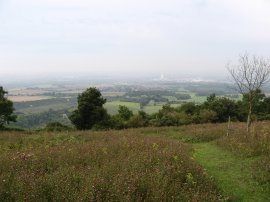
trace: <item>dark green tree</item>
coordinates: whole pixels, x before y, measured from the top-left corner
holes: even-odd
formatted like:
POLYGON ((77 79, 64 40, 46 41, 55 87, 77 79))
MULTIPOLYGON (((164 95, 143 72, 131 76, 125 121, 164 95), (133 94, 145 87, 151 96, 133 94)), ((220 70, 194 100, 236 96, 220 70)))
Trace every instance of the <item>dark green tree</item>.
POLYGON ((200 107, 194 103, 192 102, 188 102, 190 103, 185 103, 180 106, 182 107, 178 107, 177 110, 177 111, 182 112, 183 112, 189 115, 193 115, 199 113, 200 107))
POLYGON ((264 98, 261 109, 263 109, 265 114, 268 114, 269 116, 270 112, 270 97, 265 97, 267 98, 264 98))
MULTIPOLYGON (((257 119, 260 120, 269 119, 270 109, 270 97, 266 97, 266 96, 260 89, 256 89, 256 90, 251 92, 253 97, 254 97, 252 101, 253 110, 252 113, 252 117, 257 119)), ((248 101, 249 96, 248 94, 244 94, 242 100, 241 104, 240 102, 241 110, 242 114, 247 115, 248 113, 247 109, 248 109, 249 102, 248 101)))
POLYGON ((180 125, 180 113, 179 113, 172 107, 168 104, 164 105, 163 105, 162 109, 159 110, 156 114, 156 116, 154 113, 155 118, 155 122, 154 125, 157 126, 176 126, 180 125))
POLYGON ((219 122, 226 122, 230 116, 231 117, 236 120, 238 117, 239 111, 238 106, 236 102, 225 97, 216 97, 215 94, 213 94, 208 97, 207 96, 207 101, 204 102, 202 106, 203 109, 206 109, 214 111, 216 114, 216 121, 219 122))
POLYGON ((91 129, 94 125, 98 125, 103 122, 108 118, 108 115, 106 109, 102 106, 106 103, 106 99, 103 98, 100 92, 97 88, 87 88, 83 93, 78 96, 78 108, 74 111, 72 113, 69 118, 70 118, 71 122, 74 124, 77 129, 82 130, 91 129))
POLYGON ((16 122, 16 120, 17 116, 13 114, 14 110, 13 106, 13 102, 7 99, 6 94, 9 93, 2 88, 4 87, 0 87, 0 128, 3 128, 4 124, 9 124, 11 122, 16 122))

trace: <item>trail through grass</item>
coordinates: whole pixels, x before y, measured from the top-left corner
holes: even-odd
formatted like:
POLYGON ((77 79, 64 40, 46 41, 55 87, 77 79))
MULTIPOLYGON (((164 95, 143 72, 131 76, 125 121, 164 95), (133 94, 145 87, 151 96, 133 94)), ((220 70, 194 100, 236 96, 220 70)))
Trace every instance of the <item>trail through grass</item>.
POLYGON ((197 161, 204 167, 209 175, 213 176, 219 187, 221 189, 228 195, 232 196, 231 201, 247 201, 252 201, 260 202, 269 201, 270 197, 269 192, 268 194, 263 191, 261 186, 253 179, 252 174, 252 163, 257 159, 255 158, 240 157, 230 152, 220 148, 212 142, 208 143, 201 143, 193 144, 195 151, 194 156, 197 161))

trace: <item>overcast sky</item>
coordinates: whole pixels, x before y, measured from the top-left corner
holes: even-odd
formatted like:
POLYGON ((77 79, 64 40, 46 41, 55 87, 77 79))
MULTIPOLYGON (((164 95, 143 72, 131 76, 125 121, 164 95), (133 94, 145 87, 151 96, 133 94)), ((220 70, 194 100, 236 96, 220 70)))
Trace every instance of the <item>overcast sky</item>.
POLYGON ((0 66, 1 74, 24 73, 64 72, 91 72, 95 71, 112 72, 148 73, 155 72, 167 74, 189 74, 202 75, 215 74, 224 75, 226 71, 225 66, 228 61, 236 61, 240 53, 247 52, 267 57, 270 56, 270 1, 266 0, 139 0, 132 1, 126 0, 0 0, 0 66))

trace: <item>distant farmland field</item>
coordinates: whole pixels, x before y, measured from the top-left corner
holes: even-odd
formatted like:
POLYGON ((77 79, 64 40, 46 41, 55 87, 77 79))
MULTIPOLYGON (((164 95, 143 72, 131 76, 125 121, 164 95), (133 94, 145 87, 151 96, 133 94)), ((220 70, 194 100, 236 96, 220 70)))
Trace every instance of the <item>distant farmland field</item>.
MULTIPOLYGON (((120 105, 127 106, 129 109, 133 111, 133 113, 137 113, 140 109, 140 104, 135 102, 129 102, 117 101, 113 101, 111 102, 107 102, 105 105, 106 110, 107 108, 108 113, 113 115, 118 113, 119 104, 120 105)), ((162 107, 162 106, 166 104, 167 103, 159 103, 155 105, 148 105, 144 106, 142 110, 149 114, 151 114, 159 111, 162 107)), ((172 104, 173 107, 179 106, 179 104, 172 104)))
POLYGON ((191 97, 192 98, 185 101, 189 102, 202 103, 207 100, 207 96, 197 96, 196 93, 192 93, 190 92, 189 94, 191 97))
POLYGON ((36 96, 22 95, 14 96, 16 95, 12 96, 8 96, 9 99, 14 102, 22 102, 35 101, 42 100, 51 99, 54 97, 48 96, 36 96))

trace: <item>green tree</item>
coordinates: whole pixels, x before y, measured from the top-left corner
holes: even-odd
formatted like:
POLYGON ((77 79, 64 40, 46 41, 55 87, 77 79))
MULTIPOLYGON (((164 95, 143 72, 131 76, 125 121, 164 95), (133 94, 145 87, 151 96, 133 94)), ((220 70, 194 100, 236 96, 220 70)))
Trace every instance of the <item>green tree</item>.
MULTIPOLYGON (((213 94, 208 97, 207 96, 207 101, 203 103, 202 107, 203 109, 207 109, 215 112, 216 114, 216 121, 221 122, 225 122, 227 121, 229 117, 237 118, 239 113, 238 113, 239 111, 238 106, 236 102, 225 97, 216 97, 215 94, 213 94)), ((212 119, 211 121, 213 121, 212 119)))
MULTIPOLYGON (((250 93, 251 93, 253 98, 252 101, 253 110, 252 113, 257 114, 258 114, 265 109, 262 108, 262 106, 263 102, 265 97, 266 97, 264 93, 261 93, 263 92, 259 89, 257 89, 251 92, 250 93)), ((249 93, 246 93, 245 95, 244 93, 242 100, 243 104, 245 107, 246 114, 248 113, 248 109, 247 111, 249 104, 249 93)))
POLYGON ((133 113, 129 108, 125 106, 119 105, 118 114, 115 115, 111 117, 111 124, 112 128, 117 129, 121 129, 128 128, 129 126, 129 120, 133 117, 133 113))
MULTIPOLYGON (((270 98, 265 96, 265 95, 260 89, 256 89, 256 90, 251 92, 254 99, 252 100, 252 104, 253 108, 252 115, 253 119, 255 117, 259 120, 269 119, 270 109, 270 98)), ((249 96, 248 94, 244 94, 243 97, 241 104, 242 113, 245 115, 249 114, 248 113, 247 108, 248 110, 249 101, 248 103, 249 96)))
POLYGON ((137 128, 140 127, 144 127, 148 126, 149 118, 146 112, 142 111, 138 111, 138 114, 136 114, 129 118, 128 122, 128 126, 131 127, 137 128))
POLYGON ((262 104, 262 109, 263 109, 265 114, 270 114, 270 97, 265 97, 262 104))
POLYGON ((215 122, 217 118, 217 113, 214 111, 206 109, 202 109, 201 111, 200 109, 199 117, 200 123, 206 123, 215 122))
POLYGON ((153 125, 158 126, 179 126, 181 124, 180 121, 180 113, 177 112, 175 108, 172 107, 168 104, 164 105, 163 105, 162 109, 159 110, 158 113, 156 113, 155 117, 154 123, 153 125))
POLYGON ((13 115, 14 110, 13 106, 13 102, 7 99, 6 96, 7 93, 9 93, 2 88, 4 87, 0 87, 0 128, 3 128, 4 124, 9 124, 11 122, 16 122, 17 115, 13 115))
POLYGON ((105 110, 103 106, 106 102, 106 99, 103 98, 100 92, 97 88, 87 88, 83 93, 78 96, 78 108, 74 111, 72 113, 69 118, 70 118, 71 122, 74 124, 77 129, 82 130, 91 129, 94 125, 99 124, 105 121, 108 117, 107 111, 105 110))
POLYGON ((119 105, 118 113, 121 119, 125 120, 123 121, 127 121, 133 116, 133 112, 130 110, 129 109, 129 108, 125 106, 119 105))
POLYGON ((177 108, 177 111, 182 112, 183 112, 189 115, 193 115, 199 113, 200 107, 194 103, 192 102, 188 102, 190 103, 185 103, 181 105, 181 106, 177 108))

